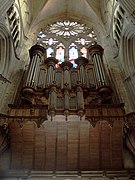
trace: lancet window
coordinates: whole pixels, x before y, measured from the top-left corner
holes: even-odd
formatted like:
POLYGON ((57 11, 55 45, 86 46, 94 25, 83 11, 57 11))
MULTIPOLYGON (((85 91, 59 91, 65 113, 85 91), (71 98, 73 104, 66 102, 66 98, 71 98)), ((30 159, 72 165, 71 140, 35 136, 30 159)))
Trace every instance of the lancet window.
POLYGON ((118 48, 120 43, 121 38, 121 34, 124 22, 124 19, 125 13, 122 7, 120 6, 118 6, 115 11, 114 16, 114 22, 113 31, 114 33, 113 34, 115 42, 117 46, 118 48))
POLYGON ((9 26, 13 40, 14 44, 14 47, 17 48, 20 40, 20 25, 19 20, 20 22, 19 14, 16 7, 15 7, 13 4, 7 12, 9 24, 9 26))

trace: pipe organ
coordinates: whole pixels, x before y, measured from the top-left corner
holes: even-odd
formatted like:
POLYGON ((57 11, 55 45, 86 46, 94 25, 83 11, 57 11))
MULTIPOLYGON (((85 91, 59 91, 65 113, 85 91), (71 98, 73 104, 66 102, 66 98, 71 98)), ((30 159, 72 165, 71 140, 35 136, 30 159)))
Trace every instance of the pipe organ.
POLYGON ((37 79, 39 75, 40 65, 42 62, 42 58, 45 54, 45 51, 43 47, 41 46, 33 46, 30 50, 30 59, 31 57, 30 64, 28 70, 28 72, 26 82, 26 86, 30 86, 31 87, 36 88, 38 80, 39 79, 37 79))
POLYGON ((22 104, 33 105, 38 105, 38 101, 36 101, 37 98, 40 99, 40 103, 44 104, 45 101, 49 108, 49 114, 57 114, 62 111, 66 116, 73 113, 73 114, 77 112, 82 117, 84 114, 85 105, 92 104, 100 104, 108 102, 110 103, 112 96, 112 92, 111 88, 108 83, 102 59, 103 49, 100 45, 95 44, 88 48, 91 57, 91 61, 83 57, 78 57, 75 61, 77 68, 72 68, 72 63, 67 60, 60 64, 60 68, 56 67, 58 60, 53 57, 45 58, 46 57, 44 48, 38 45, 33 46, 30 50, 30 63, 26 80, 25 85, 22 89, 21 94, 22 100, 22 104))
POLYGON ((78 171, 78 172, 91 170, 112 169, 118 170, 123 168, 123 159, 122 155, 123 147, 123 141, 122 139, 123 133, 122 129, 124 124, 128 124, 128 120, 125 115, 123 104, 114 104, 112 100, 113 92, 109 83, 103 62, 103 49, 100 45, 96 44, 88 48, 90 59, 79 56, 75 61, 77 67, 73 69, 73 64, 66 60, 57 67, 58 61, 55 57, 50 57, 46 58, 46 51, 41 45, 34 45, 30 50, 30 62, 21 90, 20 95, 21 103, 17 100, 15 104, 10 105, 8 115, 2 117, 3 119, 1 122, 9 124, 12 150, 11 157, 11 168, 18 168, 53 171, 78 171), (29 151, 22 150, 24 146, 29 151))

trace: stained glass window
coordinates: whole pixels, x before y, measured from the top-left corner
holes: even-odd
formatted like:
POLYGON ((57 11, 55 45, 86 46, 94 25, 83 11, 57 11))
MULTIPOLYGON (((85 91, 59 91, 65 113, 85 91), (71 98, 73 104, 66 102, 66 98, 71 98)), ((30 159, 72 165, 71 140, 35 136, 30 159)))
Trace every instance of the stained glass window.
POLYGON ((56 49, 56 59, 57 59, 62 62, 64 62, 64 48, 62 47, 58 47, 60 48, 56 49))
POLYGON ((73 65, 74 68, 77 66, 74 61, 74 60, 78 58, 78 50, 75 44, 73 43, 72 43, 69 48, 69 60, 73 65))
POLYGON ((47 51, 47 57, 49 57, 53 56, 54 52, 55 51, 51 48, 53 47, 49 47, 46 51, 47 51))
POLYGON ((83 57, 87 58, 87 49, 84 47, 83 46, 80 50, 80 52, 81 52, 83 57))
POLYGON ((86 25, 82 24, 79 23, 75 21, 65 20, 63 21, 59 21, 47 27, 52 34, 55 34, 59 36, 63 36, 65 38, 69 38, 71 36, 77 35, 84 32, 85 31, 89 29, 86 25))
POLYGON ((64 62, 64 54, 65 52, 64 47, 60 46, 56 49, 56 58, 58 61, 57 65, 56 66, 58 69, 59 65, 60 64, 63 62, 64 62))
POLYGON ((65 61, 65 60, 69 60, 72 64, 73 62, 73 68, 75 68, 77 66, 74 61, 78 56, 82 56, 86 58, 87 58, 87 47, 88 47, 98 41, 97 40, 97 39, 92 27, 91 29, 84 24, 82 24, 78 22, 69 20, 64 20, 62 21, 55 22, 52 24, 48 25, 44 28, 42 28, 42 29, 37 36, 37 40, 39 44, 43 44, 43 45, 47 51, 47 56, 49 57, 54 55, 55 53, 55 58, 59 60, 58 65, 56 65, 56 67, 59 67, 59 64, 65 61))

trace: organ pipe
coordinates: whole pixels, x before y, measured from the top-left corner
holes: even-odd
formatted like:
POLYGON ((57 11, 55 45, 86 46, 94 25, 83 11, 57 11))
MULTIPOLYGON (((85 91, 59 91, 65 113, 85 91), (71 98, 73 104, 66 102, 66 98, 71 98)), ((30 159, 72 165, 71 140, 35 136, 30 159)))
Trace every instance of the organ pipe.
POLYGON ((64 92, 64 109, 67 110, 69 109, 69 92, 70 91, 66 90, 64 92))
POLYGON ((29 87, 35 88, 37 84, 37 77, 39 72, 41 61, 42 63, 42 59, 44 59, 45 51, 45 50, 42 46, 38 45, 34 45, 33 48, 32 46, 29 52, 30 52, 30 62, 28 70, 28 73, 26 81, 26 86, 30 86, 29 87))
POLYGON ((46 63, 48 67, 47 72, 47 86, 49 86, 53 83, 54 79, 54 70, 55 66, 58 62, 59 61, 55 58, 53 57, 49 57, 45 60, 45 64, 46 63))
POLYGON ((64 70, 64 80, 63 81, 64 87, 68 87, 69 89, 70 85, 70 75, 69 71, 71 67, 72 69, 73 64, 71 62, 67 61, 63 62, 61 65, 60 63, 60 67, 64 70))
POLYGON ((53 112, 56 108, 56 87, 54 86, 52 86, 50 90, 50 110, 53 110, 53 112))
POLYGON ((105 72, 104 67, 103 61, 102 58, 103 53, 103 49, 100 45, 96 44, 89 47, 89 52, 92 58, 93 64, 94 64, 94 68, 96 76, 97 85, 98 87, 100 86, 107 85, 105 72))
POLYGON ((85 57, 80 57, 76 59, 75 62, 79 67, 79 79, 82 85, 85 86, 86 82, 85 70, 85 66, 88 62, 88 58, 87 60, 85 57))
POLYGON ((77 86, 77 104, 78 114, 80 117, 81 118, 84 114, 83 110, 84 112, 84 101, 83 92, 80 82, 77 86))
POLYGON ((68 86, 69 82, 69 71, 66 69, 65 68, 64 75, 64 85, 66 85, 67 84, 68 86))

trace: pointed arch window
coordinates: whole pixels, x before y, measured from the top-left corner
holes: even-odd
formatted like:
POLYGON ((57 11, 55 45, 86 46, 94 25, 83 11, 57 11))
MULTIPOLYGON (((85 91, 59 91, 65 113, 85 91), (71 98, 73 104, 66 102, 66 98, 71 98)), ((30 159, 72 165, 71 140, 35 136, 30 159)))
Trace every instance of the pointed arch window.
POLYGON ((46 53, 47 51, 47 57, 51 57, 54 53, 54 49, 52 47, 48 47, 50 48, 47 48, 46 53))
POLYGON ((60 62, 64 62, 64 56, 65 50, 63 46, 58 46, 60 47, 56 48, 56 60, 57 58, 60 62))
POLYGON ((83 46, 80 50, 81 53, 83 57, 87 58, 87 49, 84 47, 83 46))
POLYGON ((74 68, 77 66, 74 61, 74 60, 78 58, 78 51, 77 47, 73 42, 69 47, 69 60, 73 65, 74 68))
POLYGON ((15 5, 12 5, 7 12, 8 19, 9 23, 9 26, 11 33, 14 45, 15 50, 18 46, 21 39, 21 33, 20 35, 21 29, 20 18, 18 10, 15 5))
POLYGON ((58 61, 57 65, 56 66, 58 69, 59 65, 60 64, 63 62, 64 62, 65 48, 63 44, 61 42, 56 48, 56 58, 58 61))

